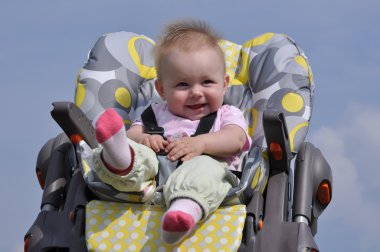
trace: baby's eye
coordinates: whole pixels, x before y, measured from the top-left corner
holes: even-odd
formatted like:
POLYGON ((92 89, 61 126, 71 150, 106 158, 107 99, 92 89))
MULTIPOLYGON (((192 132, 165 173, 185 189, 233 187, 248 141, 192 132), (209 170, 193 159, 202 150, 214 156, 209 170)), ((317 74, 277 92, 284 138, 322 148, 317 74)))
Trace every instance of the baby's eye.
POLYGON ((205 85, 214 83, 214 81, 210 80, 204 80, 202 84, 204 84, 205 85))
POLYGON ((178 87, 187 87, 188 85, 188 83, 184 82, 180 82, 175 86, 178 87))

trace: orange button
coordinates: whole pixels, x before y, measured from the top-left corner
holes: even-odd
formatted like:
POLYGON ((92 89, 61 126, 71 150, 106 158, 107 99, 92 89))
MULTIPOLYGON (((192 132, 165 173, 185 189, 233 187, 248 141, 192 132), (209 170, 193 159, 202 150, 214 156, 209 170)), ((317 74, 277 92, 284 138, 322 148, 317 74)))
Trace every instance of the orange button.
POLYGON ((276 143, 277 142, 273 142, 271 143, 269 148, 272 155, 274 159, 280 161, 278 160, 282 160, 283 156, 283 152, 280 144, 276 143))
POLYGON ((326 182, 322 182, 319 186, 317 194, 318 200, 324 205, 328 205, 331 200, 331 196, 330 187, 328 183, 326 182))
POLYGON ((73 144, 77 144, 81 141, 83 140, 82 136, 78 134, 75 134, 70 136, 70 140, 73 144))

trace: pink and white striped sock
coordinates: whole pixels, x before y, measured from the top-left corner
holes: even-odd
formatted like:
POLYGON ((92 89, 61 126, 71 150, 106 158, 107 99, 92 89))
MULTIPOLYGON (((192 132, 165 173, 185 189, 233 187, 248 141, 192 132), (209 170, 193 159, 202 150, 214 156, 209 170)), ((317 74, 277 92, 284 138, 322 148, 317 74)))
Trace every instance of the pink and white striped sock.
POLYGON ((163 241, 169 244, 177 244, 194 230, 195 226, 200 220, 202 217, 202 210, 199 204, 191 199, 184 198, 174 200, 165 214, 162 223, 161 227, 162 231, 161 233, 161 237, 163 241))
POLYGON ((128 143, 126 133, 124 127, 123 120, 115 110, 111 108, 109 108, 99 117, 95 124, 96 137, 98 141, 103 147, 102 153, 102 157, 103 161, 108 169, 112 172, 121 175, 125 175, 129 173, 132 168, 133 162, 133 151, 130 147, 128 143))

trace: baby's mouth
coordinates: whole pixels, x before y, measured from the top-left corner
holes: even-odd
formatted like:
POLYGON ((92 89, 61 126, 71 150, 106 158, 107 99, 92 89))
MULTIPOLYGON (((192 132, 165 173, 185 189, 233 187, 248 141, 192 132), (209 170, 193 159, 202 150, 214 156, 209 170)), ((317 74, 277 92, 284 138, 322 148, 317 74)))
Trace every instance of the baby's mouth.
POLYGON ((187 106, 191 109, 199 109, 205 106, 205 104, 195 104, 193 105, 189 105, 187 106))

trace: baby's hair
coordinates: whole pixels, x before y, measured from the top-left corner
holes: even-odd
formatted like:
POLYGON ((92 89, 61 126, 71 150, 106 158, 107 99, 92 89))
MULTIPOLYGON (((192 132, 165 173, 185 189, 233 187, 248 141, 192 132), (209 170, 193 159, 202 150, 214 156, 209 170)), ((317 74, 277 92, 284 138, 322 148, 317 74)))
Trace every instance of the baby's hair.
POLYGON ((216 50, 220 55, 224 70, 225 72, 225 65, 224 54, 218 43, 221 38, 208 24, 200 20, 187 19, 173 22, 166 25, 163 31, 159 37, 158 41, 154 49, 154 54, 158 77, 160 79, 161 75, 160 68, 162 58, 164 57, 167 51, 174 48, 179 49, 185 51, 197 50, 203 47, 208 47, 216 50))

